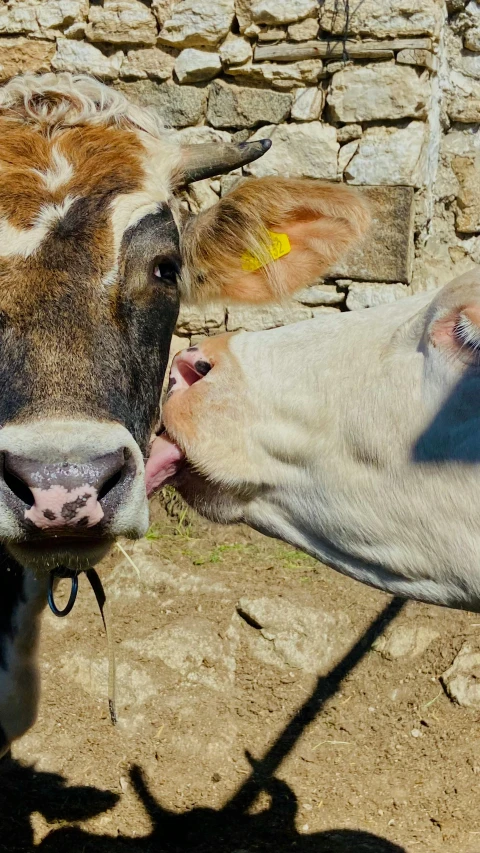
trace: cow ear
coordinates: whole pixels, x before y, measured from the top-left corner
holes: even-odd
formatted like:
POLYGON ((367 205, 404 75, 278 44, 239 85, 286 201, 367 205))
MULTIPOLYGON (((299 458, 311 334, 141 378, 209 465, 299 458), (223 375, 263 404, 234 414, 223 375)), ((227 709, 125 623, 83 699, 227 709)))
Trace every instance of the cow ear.
POLYGON ((314 180, 267 177, 246 180, 212 207, 192 219, 186 227, 183 239, 184 271, 183 275, 184 297, 191 302, 223 299, 254 303, 279 300, 317 279, 355 242, 361 238, 368 226, 370 219, 367 206, 356 190, 342 184, 326 184, 314 180))

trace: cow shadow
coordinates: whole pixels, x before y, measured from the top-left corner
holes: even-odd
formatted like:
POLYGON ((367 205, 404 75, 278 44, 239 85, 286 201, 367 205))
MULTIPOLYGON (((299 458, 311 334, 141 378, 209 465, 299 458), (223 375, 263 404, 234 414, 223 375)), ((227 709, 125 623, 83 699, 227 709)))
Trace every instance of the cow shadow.
POLYGON ((277 778, 276 772, 303 732, 315 719, 327 700, 333 696, 343 680, 357 665, 376 639, 401 610, 404 602, 394 598, 335 668, 324 677, 319 678, 315 689, 262 759, 257 761, 247 754, 251 767, 250 775, 221 809, 196 808, 184 813, 174 813, 154 798, 139 767, 133 767, 130 772, 131 785, 150 820, 152 829, 148 834, 140 837, 99 835, 76 826, 64 826, 60 824, 87 820, 113 808, 120 798, 117 794, 88 786, 70 786, 60 774, 41 772, 10 759, 0 763, 0 850, 10 853, 123 853, 264 853, 406 853, 403 848, 376 835, 358 830, 334 829, 315 833, 299 832, 296 823, 298 808, 297 798, 287 783, 277 778), (39 812, 47 822, 54 825, 39 844, 35 844, 31 822, 32 812, 39 812), (261 791, 269 796, 269 806, 263 811, 251 814, 251 808, 261 791))

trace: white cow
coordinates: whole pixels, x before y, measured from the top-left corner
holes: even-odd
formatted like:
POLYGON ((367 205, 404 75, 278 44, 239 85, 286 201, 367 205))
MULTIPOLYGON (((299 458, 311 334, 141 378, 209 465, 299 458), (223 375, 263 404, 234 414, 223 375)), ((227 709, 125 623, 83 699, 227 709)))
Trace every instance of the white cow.
POLYGON ((266 534, 283 539, 343 573, 394 594, 457 608, 480 610, 480 269, 475 269, 434 293, 425 293, 389 305, 357 312, 331 315, 269 331, 218 336, 179 354, 173 367, 173 387, 163 413, 167 433, 155 441, 147 468, 147 480, 152 490, 177 470, 183 453, 188 461, 173 479, 181 493, 203 514, 220 522, 244 522, 266 534))

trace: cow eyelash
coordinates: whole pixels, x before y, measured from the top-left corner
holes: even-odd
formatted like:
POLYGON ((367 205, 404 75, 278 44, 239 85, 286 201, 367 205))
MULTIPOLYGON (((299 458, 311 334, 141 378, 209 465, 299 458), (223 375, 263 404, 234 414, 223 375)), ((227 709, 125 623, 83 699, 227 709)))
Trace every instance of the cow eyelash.
POLYGON ((170 285, 176 283, 179 272, 178 264, 174 261, 166 258, 161 258, 154 261, 152 265, 152 278, 157 282, 170 285))
POLYGON ((480 356, 480 331, 477 326, 472 323, 468 318, 461 314, 460 314, 457 323, 455 324, 454 333, 456 339, 460 346, 473 350, 480 356))

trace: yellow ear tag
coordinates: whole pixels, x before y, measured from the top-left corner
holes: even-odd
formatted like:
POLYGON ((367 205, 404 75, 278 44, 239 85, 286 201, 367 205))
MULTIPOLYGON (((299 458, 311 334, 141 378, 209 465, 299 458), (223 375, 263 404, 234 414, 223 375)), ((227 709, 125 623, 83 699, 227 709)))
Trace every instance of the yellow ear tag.
POLYGON ((245 252, 241 258, 242 271, 253 272, 269 264, 272 260, 276 260, 290 253, 291 249, 291 245, 287 234, 279 233, 268 231, 269 244, 265 246, 265 253, 262 258, 250 252, 245 252))

